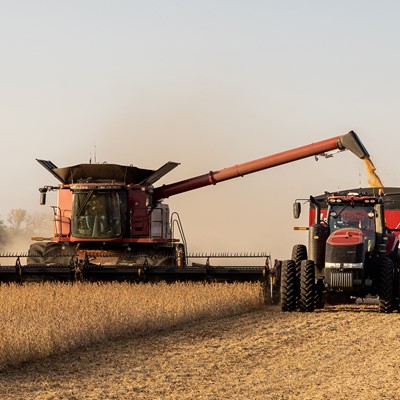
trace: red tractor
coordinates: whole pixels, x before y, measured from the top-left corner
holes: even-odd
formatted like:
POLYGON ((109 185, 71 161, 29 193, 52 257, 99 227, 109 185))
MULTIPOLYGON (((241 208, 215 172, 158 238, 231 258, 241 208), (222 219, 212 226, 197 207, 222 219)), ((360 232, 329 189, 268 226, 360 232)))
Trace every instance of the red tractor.
MULTIPOLYGON (((358 298, 375 297, 379 300, 379 312, 389 313, 399 308, 399 239, 396 233, 400 223, 400 211, 395 209, 397 202, 395 193, 384 195, 375 192, 372 188, 364 192, 361 188, 358 192, 326 194, 315 198, 311 196, 308 233, 308 250, 305 245, 298 244, 293 247, 291 259, 282 262, 281 305, 283 311, 293 311, 297 309, 307 312, 314 311, 315 308, 323 308, 325 301, 346 303, 358 298), (390 230, 385 223, 385 218, 391 222, 390 230), (390 206, 385 211, 385 203, 390 206)), ((300 217, 301 205, 300 201, 295 201, 293 209, 295 218, 300 217)))

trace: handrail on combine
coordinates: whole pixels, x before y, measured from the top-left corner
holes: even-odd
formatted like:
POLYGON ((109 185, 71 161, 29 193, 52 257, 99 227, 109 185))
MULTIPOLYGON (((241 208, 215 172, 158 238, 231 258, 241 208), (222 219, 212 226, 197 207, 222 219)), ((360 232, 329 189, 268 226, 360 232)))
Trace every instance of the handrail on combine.
POLYGON ((185 254, 189 254, 187 252, 187 243, 182 224, 180 218, 179 214, 177 212, 173 212, 170 217, 171 223, 171 235, 173 240, 175 238, 174 229, 175 224, 178 228, 180 236, 182 240, 182 243, 184 247, 184 250, 185 254))
POLYGON ((61 215, 61 209, 57 206, 50 206, 53 210, 54 220, 53 220, 55 228, 55 236, 58 237, 68 236, 70 234, 71 230, 71 218, 64 216, 61 215), (69 226, 69 231, 65 234, 63 234, 63 225, 66 224, 69 226))

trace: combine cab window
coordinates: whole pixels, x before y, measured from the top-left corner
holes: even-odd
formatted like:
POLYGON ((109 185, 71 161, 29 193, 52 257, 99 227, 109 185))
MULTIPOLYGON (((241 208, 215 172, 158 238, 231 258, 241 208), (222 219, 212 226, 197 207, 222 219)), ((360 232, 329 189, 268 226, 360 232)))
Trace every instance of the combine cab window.
POLYGON ((81 238, 108 238, 121 236, 121 206, 119 193, 112 191, 89 191, 75 191, 73 195, 72 235, 81 238))

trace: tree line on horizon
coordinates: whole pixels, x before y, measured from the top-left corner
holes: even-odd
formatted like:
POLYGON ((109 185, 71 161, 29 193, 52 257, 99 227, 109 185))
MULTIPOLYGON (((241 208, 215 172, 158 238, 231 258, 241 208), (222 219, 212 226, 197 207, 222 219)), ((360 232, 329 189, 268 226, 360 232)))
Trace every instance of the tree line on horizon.
POLYGON ((8 214, 5 220, 0 216, 0 251, 2 252, 13 251, 8 247, 12 244, 20 242, 22 243, 28 241, 35 236, 47 236, 51 230, 51 219, 47 214, 39 213, 31 213, 24 209, 11 209, 8 214))

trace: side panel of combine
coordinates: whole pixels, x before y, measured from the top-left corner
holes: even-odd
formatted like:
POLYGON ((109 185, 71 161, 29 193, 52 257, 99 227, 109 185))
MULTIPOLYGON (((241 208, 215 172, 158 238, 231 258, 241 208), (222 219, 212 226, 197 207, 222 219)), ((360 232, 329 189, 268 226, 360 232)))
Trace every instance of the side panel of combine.
POLYGON ((68 189, 60 189, 57 193, 57 207, 53 207, 54 213, 54 237, 66 237, 70 235, 71 231, 71 216, 72 192, 68 189))
POLYGON ((165 240, 170 238, 169 217, 169 209, 168 205, 164 204, 160 204, 152 211, 151 216, 151 238, 156 239, 165 239, 165 240))

